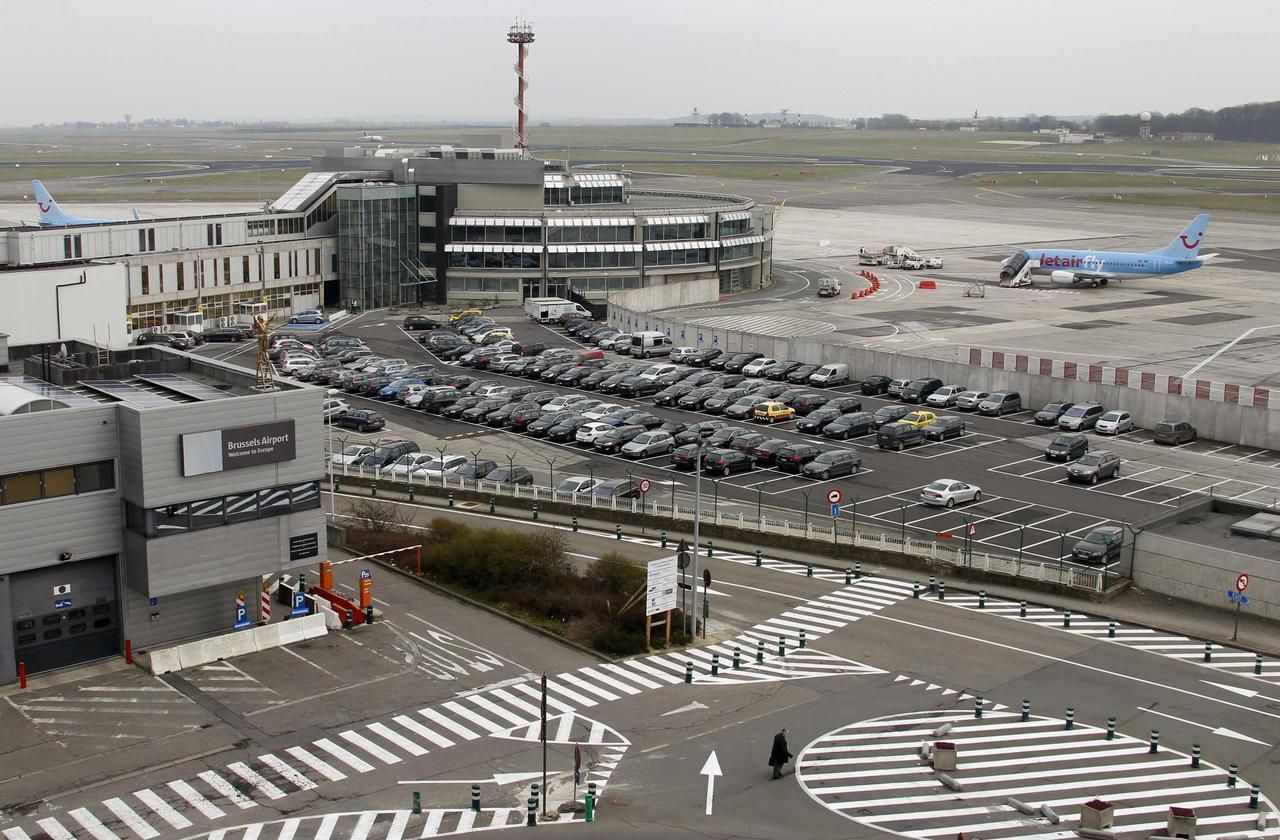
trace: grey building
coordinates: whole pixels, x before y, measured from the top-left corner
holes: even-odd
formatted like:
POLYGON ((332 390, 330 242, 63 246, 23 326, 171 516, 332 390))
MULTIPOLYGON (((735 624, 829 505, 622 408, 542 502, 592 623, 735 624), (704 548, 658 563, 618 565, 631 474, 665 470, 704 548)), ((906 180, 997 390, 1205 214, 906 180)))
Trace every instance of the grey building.
POLYGON ((257 618, 263 577, 314 564, 327 551, 319 482, 323 474, 322 390, 285 382, 271 392, 254 391, 254 372, 155 347, 112 352, 77 343, 8 347, 0 335, 0 505, 0 530, 6 537, 0 560, 0 683, 14 681, 19 662, 29 674, 122 653, 126 639, 136 651, 233 627, 237 596, 243 592, 250 621, 257 618))

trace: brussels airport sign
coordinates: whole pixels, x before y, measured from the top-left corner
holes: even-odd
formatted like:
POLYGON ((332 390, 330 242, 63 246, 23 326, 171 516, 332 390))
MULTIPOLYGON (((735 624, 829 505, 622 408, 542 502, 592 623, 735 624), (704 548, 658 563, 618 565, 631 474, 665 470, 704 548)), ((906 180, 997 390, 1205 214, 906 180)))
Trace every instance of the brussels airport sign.
POLYGON ((266 423, 181 435, 183 475, 190 476, 293 460, 296 456, 296 435, 295 422, 291 419, 266 423))

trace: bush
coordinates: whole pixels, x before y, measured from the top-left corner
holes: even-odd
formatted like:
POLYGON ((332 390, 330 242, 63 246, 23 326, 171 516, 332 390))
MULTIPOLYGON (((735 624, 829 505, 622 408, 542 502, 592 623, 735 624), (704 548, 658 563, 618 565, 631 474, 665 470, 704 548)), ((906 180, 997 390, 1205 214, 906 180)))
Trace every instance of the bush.
POLYGON ((624 656, 644 652, 646 648, 643 633, 636 634, 617 627, 613 627, 597 632, 591 639, 591 645, 596 651, 615 656, 624 656))
POLYGON ((629 596, 647 583, 647 571, 631 562, 617 552, 611 552, 592 562, 586 572, 587 579, 608 593, 625 596, 629 596))

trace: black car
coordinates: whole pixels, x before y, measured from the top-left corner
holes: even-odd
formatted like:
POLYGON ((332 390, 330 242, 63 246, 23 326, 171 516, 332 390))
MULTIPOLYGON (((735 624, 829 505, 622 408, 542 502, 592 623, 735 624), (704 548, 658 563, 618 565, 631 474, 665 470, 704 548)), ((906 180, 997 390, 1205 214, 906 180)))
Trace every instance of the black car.
POLYGON ((797 420, 796 431, 807 434, 818 434, 829 423, 841 416, 842 412, 837 408, 825 406, 812 412, 797 420))
POLYGON ((575 411, 566 409, 557 411, 541 411, 538 415, 519 425, 520 417, 513 417, 512 428, 521 428, 529 435, 535 437, 547 436, 551 429, 563 421, 579 416, 575 411))
POLYGON ((877 427, 890 423, 899 421, 913 410, 910 406, 900 405, 888 405, 880 408, 874 413, 875 420, 877 427))
POLYGON ((689 425, 682 422, 668 420, 663 423, 656 429, 670 433, 673 437, 687 429, 689 425))
POLYGON ((483 401, 483 398, 474 396, 466 396, 460 398, 450 405, 439 411, 443 416, 449 418, 459 418, 465 412, 483 401))
POLYGON ((658 393, 664 387, 655 379, 649 379, 641 377, 627 379, 620 383, 616 393, 620 396, 631 398, 650 396, 658 393))
POLYGON ((806 364, 794 369, 786 375, 785 379, 789 383, 799 385, 807 384, 810 375, 817 371, 820 365, 806 364))
POLYGON ((693 390, 693 386, 680 383, 668 386, 654 396, 654 401, 655 405, 671 406, 675 404, 678 399, 693 390))
POLYGON ((725 373, 714 376, 710 381, 706 383, 708 387, 725 388, 738 388, 747 378, 740 374, 725 373))
POLYGON ((736 354, 731 357, 724 363, 723 368, 726 372, 735 373, 739 373, 744 366, 757 359, 762 358, 765 354, 758 352, 745 352, 736 354))
POLYGON ((577 383, 578 388, 586 390, 595 390, 605 380, 617 374, 619 371, 606 368, 600 369, 592 369, 587 376, 577 383))
POLYGON ((778 453, 792 445, 787 440, 775 438, 767 438, 754 446, 751 453, 757 465, 768 466, 773 465, 778 453))
POLYGON ((735 472, 741 472, 750 471, 755 466, 751 454, 733 449, 716 449, 707 453, 704 457, 702 466, 703 472, 718 473, 724 476, 728 476, 735 472))
POLYGON ((1070 409, 1074 406, 1073 402, 1051 402, 1047 404, 1040 410, 1035 413, 1033 417, 1035 424, 1045 426, 1056 426, 1059 418, 1070 409))
POLYGON ((699 371, 691 371, 687 369, 680 368, 675 370, 669 371, 657 377, 654 381, 658 382, 662 386, 668 386, 679 382, 690 376, 700 373, 699 371))
POLYGON ((509 484, 530 486, 534 483, 534 478, 530 468, 518 465, 497 466, 485 476, 483 480, 509 484))
POLYGON ((577 416, 562 420, 546 431, 548 439, 558 442, 574 442, 578 429, 582 426, 595 421, 588 418, 577 416))
POLYGON ((1054 437, 1044 451, 1045 459, 1057 461, 1072 461, 1086 454, 1089 450, 1088 440, 1084 435, 1074 434, 1061 434, 1054 437))
POLYGON ((535 357, 544 351, 551 348, 550 344, 543 342, 536 342, 532 343, 519 343, 514 347, 512 352, 525 357, 535 357))
POLYGON ((816 409, 824 407, 828 403, 829 399, 826 395, 813 392, 804 393, 795 398, 790 404, 797 414, 801 415, 805 415, 816 409))
POLYGON ((641 425, 647 430, 657 429, 664 424, 664 420, 660 417, 654 414, 642 410, 638 410, 625 416, 625 423, 629 425, 641 425))
POLYGON ((841 415, 821 428, 821 432, 824 437, 843 440, 849 438, 868 434, 874 431, 876 427, 875 416, 867 412, 852 412, 841 415))
POLYGON ((502 425, 516 431, 524 431, 529 423, 543 415, 540 404, 529 402, 517 402, 504 407, 492 413, 487 419, 487 423, 492 426, 502 425), (501 418, 499 422, 495 422, 495 414, 501 418))
POLYGON ((705 420, 692 425, 675 435, 675 442, 679 445, 693 443, 699 440, 708 438, 719 430, 726 427, 727 423, 722 420, 705 420))
POLYGON ((629 478, 602 480, 591 489, 591 495, 597 498, 605 499, 616 498, 634 498, 639 495, 639 482, 629 478))
POLYGON ((394 440, 381 443, 370 453, 361 458, 358 464, 363 467, 368 467, 376 469, 380 469, 393 463, 402 456, 417 451, 417 444, 404 440, 394 440))
POLYGON ((774 384, 765 385, 754 390, 750 393, 765 399, 778 399, 780 395, 790 389, 790 386, 784 383, 774 384))
POLYGON ((582 380, 586 378, 593 372, 592 368, 579 366, 573 367, 561 373, 555 380, 558 385, 573 387, 579 384, 582 380))
POLYGON ((710 448, 726 448, 730 446, 735 439, 741 436, 751 434, 756 434, 753 430, 746 428, 726 426, 715 431, 711 436, 707 438, 707 446, 710 448))
POLYGON ((379 413, 372 410, 356 409, 345 412, 334 419, 337 426, 354 429, 361 433, 385 428, 385 418, 379 413))
POLYGON ((923 378, 912 381, 903 388, 901 399, 905 402, 915 402, 923 405, 928 396, 944 386, 942 380, 937 378, 923 378))
POLYGON ((638 375, 628 371, 615 373, 615 374, 602 380, 596 388, 600 393, 610 394, 616 393, 623 382, 633 378, 637 378, 638 375))
POLYGON ((813 445, 802 443, 793 443, 777 451, 775 455, 774 464, 778 469, 796 473, 800 472, 804 465, 819 455, 824 451, 813 445))
POLYGON ((496 461, 472 458, 468 460, 453 471, 453 475, 463 478, 478 479, 484 479, 498 467, 496 461))
POLYGON ((477 423, 484 422, 490 413, 508 404, 508 400, 504 398, 484 398, 469 408, 464 409, 459 416, 463 421, 477 423))
POLYGON ((768 401, 767 398, 750 393, 742 396, 724 408, 722 413, 728 418, 738 420, 747 420, 753 417, 755 406, 768 401))
POLYGON ((711 370, 698 370, 685 371, 686 375, 681 381, 682 384, 687 384, 693 387, 705 387, 710 385, 717 377, 723 375, 711 370))
POLYGON ((940 417, 924 427, 924 437, 930 441, 943 440, 964 435, 966 428, 965 421, 959 417, 940 417))
POLYGON ((140 334, 135 338, 134 342, 135 346, 156 345, 166 346, 181 350, 189 349, 187 341, 168 334, 149 332, 140 334))
POLYGON ((410 315, 406 316, 402 324, 402 328, 406 330, 427 330, 436 329, 441 326, 440 322, 431 319, 425 316, 419 315, 410 315))
POLYGON ((754 451, 756 447, 763 444, 770 439, 767 434, 761 433, 747 433, 736 437, 730 442, 730 447, 739 451, 744 452, 754 457, 754 451))
POLYGON ((727 388, 709 396, 702 402, 702 408, 706 413, 717 414, 722 413, 726 407, 742 396, 746 396, 745 390, 740 388, 727 388))
POLYGON ((229 328, 220 328, 205 332, 204 336, 207 342, 239 342, 245 339, 244 335, 240 330, 229 328))
POLYGON ((826 480, 838 475, 853 475, 860 471, 862 461, 861 456, 852 451, 843 449, 826 451, 804 464, 800 472, 807 477, 816 478, 826 480))
POLYGON ((1101 564, 1119 560, 1123 543, 1123 528, 1114 526, 1103 526, 1093 530, 1073 546, 1071 554, 1073 560, 1080 563, 1101 564))
POLYGON ((801 367, 803 363, 798 361, 790 360, 784 360, 769 366, 761 373, 765 378, 776 381, 782 381, 786 379, 787 375, 797 368, 801 367))
POLYGON ((882 375, 874 375, 864 378, 860 384, 860 390, 863 395, 882 395, 888 393, 890 383, 893 381, 891 377, 882 375))
POLYGON ((706 367, 715 359, 723 355, 723 351, 717 348, 704 348, 688 358, 688 365, 695 367, 706 367))
POLYGON ((671 464, 674 468, 681 469, 692 469, 695 467, 700 447, 697 443, 689 443, 678 447, 671 452, 671 464))
POLYGON ((636 424, 627 424, 615 428, 596 437, 592 444, 596 451, 612 454, 618 453, 622 446, 647 430, 644 426, 636 424))
POLYGON ((545 382, 554 382, 563 373, 578 366, 571 362, 559 362, 544 369, 540 374, 538 378, 545 382))
POLYGON ((707 399, 719 393, 718 389, 709 387, 694 388, 678 399, 677 404, 680 408, 688 410, 701 410, 707 399))

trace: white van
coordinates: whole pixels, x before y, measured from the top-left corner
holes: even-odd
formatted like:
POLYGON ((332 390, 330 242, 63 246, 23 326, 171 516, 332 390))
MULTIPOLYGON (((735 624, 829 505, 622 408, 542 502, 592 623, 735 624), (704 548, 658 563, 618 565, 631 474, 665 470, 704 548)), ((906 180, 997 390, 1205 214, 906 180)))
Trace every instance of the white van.
POLYGON ((849 366, 844 363, 824 364, 816 371, 809 376, 809 384, 821 387, 832 387, 849 383, 850 376, 849 366))
POLYGON ((669 356, 673 346, 671 338, 659 331, 643 331, 632 334, 630 353, 633 357, 648 358, 652 356, 669 356))

